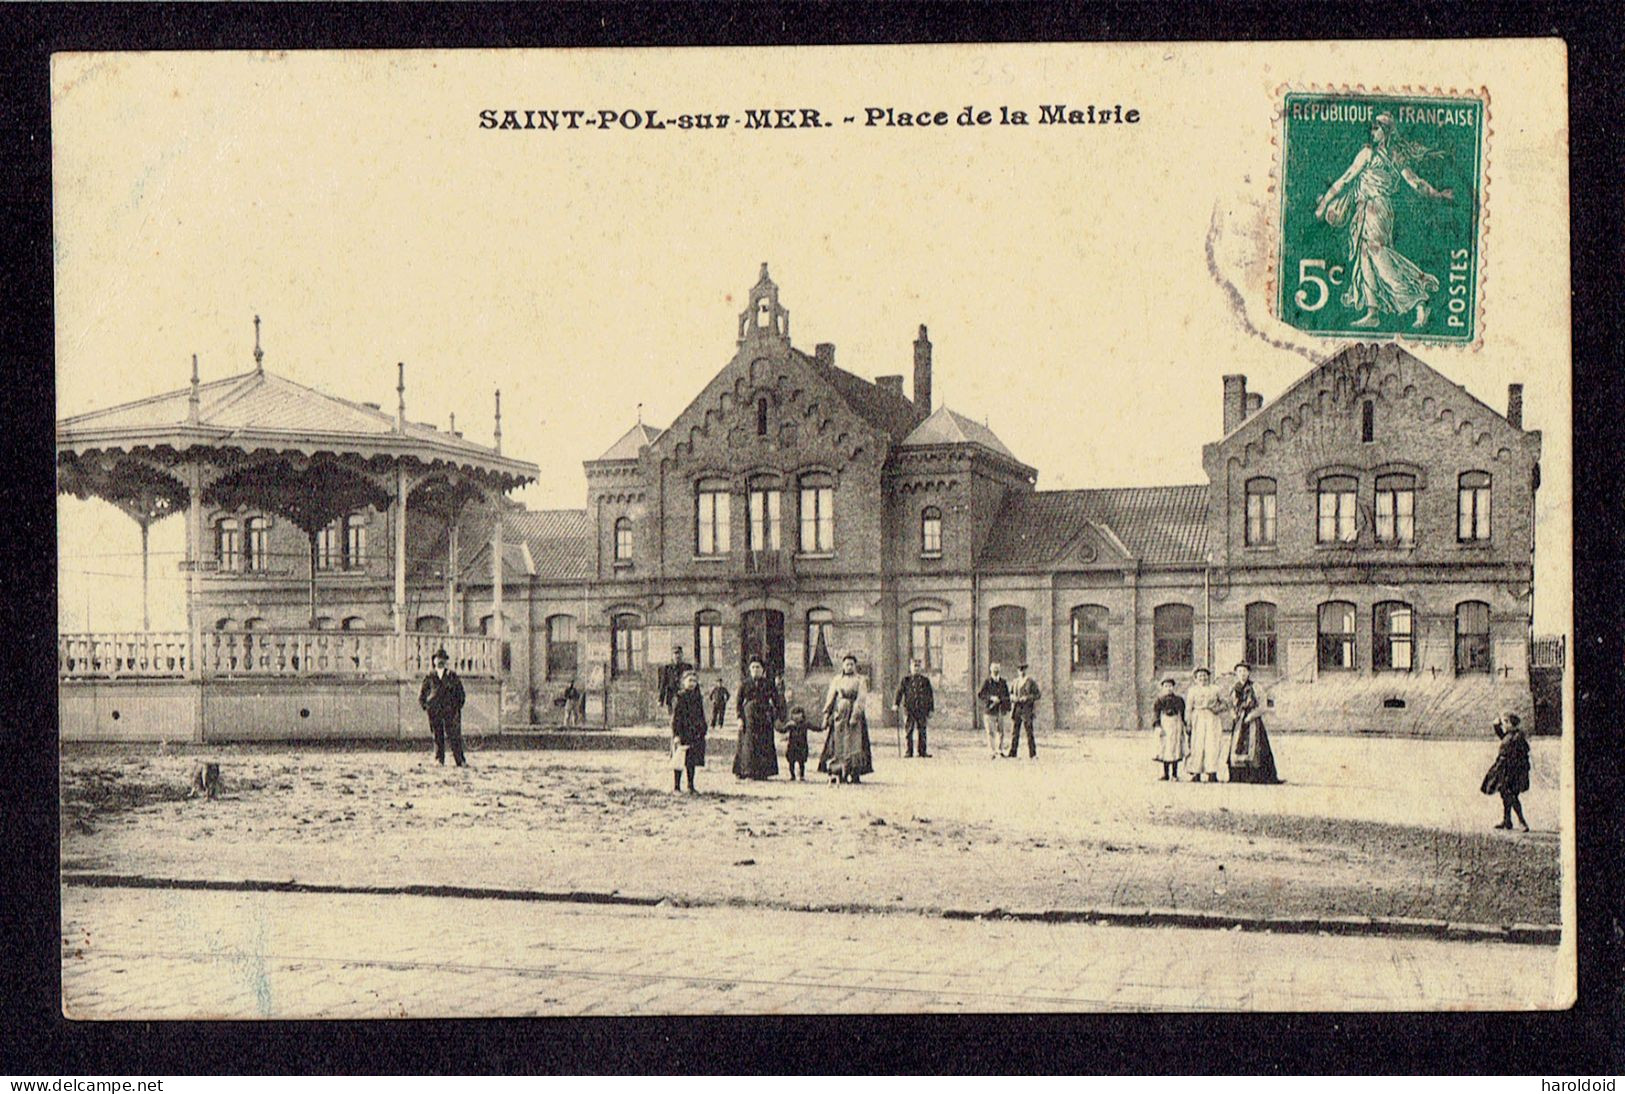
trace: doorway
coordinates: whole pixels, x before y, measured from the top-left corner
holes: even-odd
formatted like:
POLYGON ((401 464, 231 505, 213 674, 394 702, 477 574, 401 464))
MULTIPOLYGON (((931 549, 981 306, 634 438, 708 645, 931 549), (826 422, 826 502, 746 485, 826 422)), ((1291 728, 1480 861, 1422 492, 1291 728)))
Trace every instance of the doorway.
POLYGON ((750 659, 759 658, 763 661, 768 679, 776 679, 785 672, 785 637, 783 613, 772 609, 759 609, 745 612, 742 617, 741 674, 747 674, 750 659))

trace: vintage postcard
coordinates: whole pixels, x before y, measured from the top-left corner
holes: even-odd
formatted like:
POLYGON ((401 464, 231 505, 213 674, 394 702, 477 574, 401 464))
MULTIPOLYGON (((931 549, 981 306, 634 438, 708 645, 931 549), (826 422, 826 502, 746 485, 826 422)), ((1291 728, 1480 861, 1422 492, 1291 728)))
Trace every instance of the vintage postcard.
POLYGON ((622 50, 63 53, 51 62, 55 231, 63 1013, 75 1020, 1045 1011, 1471 1011, 1563 1009, 1575 995, 1567 57, 1558 40, 1495 40, 622 50))

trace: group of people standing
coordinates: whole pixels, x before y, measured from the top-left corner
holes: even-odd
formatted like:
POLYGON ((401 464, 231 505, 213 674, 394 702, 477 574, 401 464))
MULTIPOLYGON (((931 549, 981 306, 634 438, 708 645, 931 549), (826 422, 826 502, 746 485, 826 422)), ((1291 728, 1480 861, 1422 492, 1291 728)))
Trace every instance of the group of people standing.
POLYGON ((1163 679, 1152 709, 1152 721, 1158 744, 1156 759, 1163 766, 1162 781, 1178 781, 1180 763, 1185 763, 1189 782, 1217 782, 1220 767, 1228 767, 1228 781, 1242 783, 1279 784, 1280 780, 1263 717, 1264 705, 1247 663, 1237 663, 1229 689, 1213 684, 1210 670, 1199 667, 1185 696, 1176 695, 1177 682, 1171 677, 1163 679))

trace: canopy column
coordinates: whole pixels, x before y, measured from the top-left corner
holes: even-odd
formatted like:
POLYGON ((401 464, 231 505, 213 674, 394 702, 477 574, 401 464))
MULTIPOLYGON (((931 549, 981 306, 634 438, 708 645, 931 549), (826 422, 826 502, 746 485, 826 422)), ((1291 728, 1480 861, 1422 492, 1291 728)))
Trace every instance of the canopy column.
POLYGON ((393 628, 397 636, 404 636, 407 630, 406 609, 406 546, 407 478, 404 466, 398 464, 395 470, 396 482, 395 497, 392 504, 394 541, 393 548, 394 578, 393 600, 391 609, 393 628))
POLYGON ((186 556, 187 581, 186 594, 186 613, 188 636, 187 662, 189 675, 196 679, 202 678, 201 654, 202 650, 200 613, 198 605, 202 542, 202 476, 200 467, 194 462, 188 465, 187 481, 189 500, 187 519, 186 556))
POLYGON ((491 544, 492 570, 492 606, 493 628, 499 638, 506 638, 506 632, 503 611, 503 530, 502 493, 497 493, 496 498, 497 506, 493 528, 491 544))
POLYGON ((459 517, 461 511, 460 506, 452 515, 449 523, 448 534, 446 573, 446 616, 448 633, 454 635, 460 632, 456 600, 458 553, 459 517))

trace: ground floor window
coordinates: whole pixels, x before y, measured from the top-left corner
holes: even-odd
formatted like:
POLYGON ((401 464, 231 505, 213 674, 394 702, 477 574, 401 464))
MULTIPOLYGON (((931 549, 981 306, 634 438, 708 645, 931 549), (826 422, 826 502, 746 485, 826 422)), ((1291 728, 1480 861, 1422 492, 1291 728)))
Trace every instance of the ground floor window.
POLYGON ((994 607, 990 613, 989 662, 1000 664, 1004 673, 1009 673, 1027 660, 1026 621, 1026 610, 1020 606, 1006 605, 994 607))
POLYGON ((833 664, 830 646, 834 623, 834 613, 828 609, 816 608, 807 612, 806 666, 809 670, 818 669, 833 669, 833 664))
POLYGON ((1194 665, 1194 609, 1188 605, 1168 604, 1155 607, 1153 615, 1154 667, 1157 672, 1192 669, 1194 665))
POLYGON ((721 638, 722 620, 720 612, 713 610, 702 610, 696 614, 694 643, 695 653, 695 664, 697 669, 716 669, 718 662, 717 653, 721 638))
POLYGON ((1471 601, 1461 603, 1456 609, 1456 670, 1457 674, 1486 673, 1491 672, 1490 641, 1490 616, 1488 603, 1471 601))
POLYGON ((643 668, 643 628, 641 620, 633 614, 620 614, 612 618, 612 675, 616 677, 631 675, 643 668))
POLYGON ((1071 667, 1074 672, 1105 673, 1109 663, 1109 641, 1107 627, 1109 616, 1108 609, 1100 605, 1079 605, 1071 611, 1071 667))
POLYGON ((909 659, 921 662, 923 672, 941 671, 943 655, 943 611, 935 608, 918 608, 910 613, 909 659))
POLYGON ((1256 668, 1274 668, 1277 664, 1276 604, 1266 602, 1256 602, 1246 606, 1245 614, 1245 633, 1246 649, 1245 658, 1248 664, 1256 668))
POLYGON ((1373 609, 1373 644, 1372 655, 1373 669, 1409 672, 1413 666, 1414 630, 1414 614, 1410 605, 1400 602, 1391 601, 1377 603, 1373 609))
POLYGON ((1321 604, 1318 611, 1318 665, 1321 670, 1352 670, 1355 666, 1355 606, 1350 603, 1333 601, 1321 604))
POLYGON ((549 678, 573 678, 578 672, 578 652, 576 620, 574 616, 561 614, 549 617, 546 623, 547 663, 547 674, 549 678))

